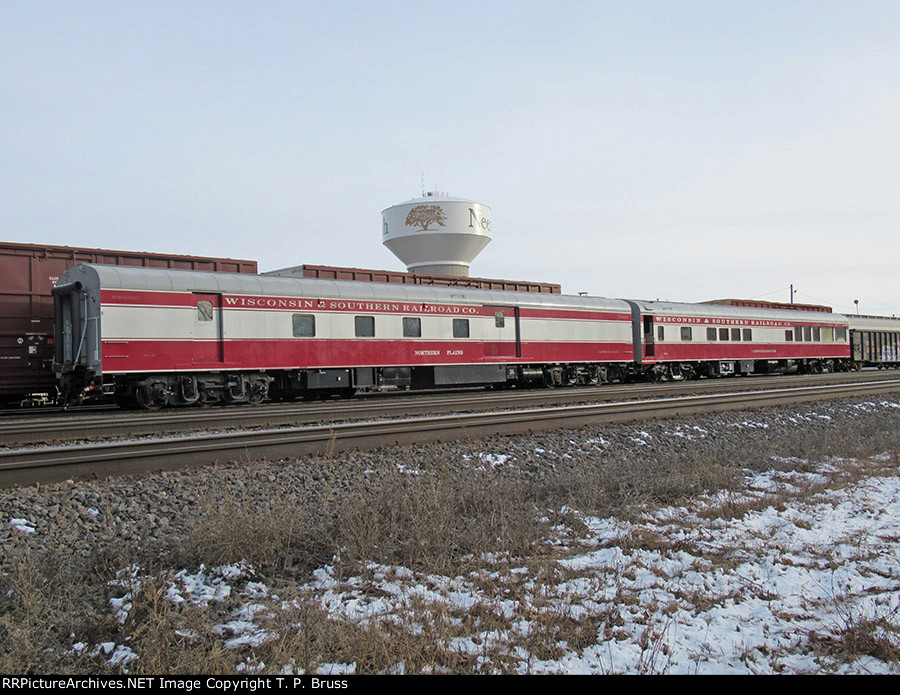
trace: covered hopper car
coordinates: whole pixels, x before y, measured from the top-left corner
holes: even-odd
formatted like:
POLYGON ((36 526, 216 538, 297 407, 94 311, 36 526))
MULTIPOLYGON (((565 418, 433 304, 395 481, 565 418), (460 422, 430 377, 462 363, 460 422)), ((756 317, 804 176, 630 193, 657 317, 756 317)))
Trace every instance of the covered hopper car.
POLYGON ((852 355, 855 364, 862 366, 869 366, 883 368, 900 368, 900 318, 892 317, 864 316, 850 316, 852 355))

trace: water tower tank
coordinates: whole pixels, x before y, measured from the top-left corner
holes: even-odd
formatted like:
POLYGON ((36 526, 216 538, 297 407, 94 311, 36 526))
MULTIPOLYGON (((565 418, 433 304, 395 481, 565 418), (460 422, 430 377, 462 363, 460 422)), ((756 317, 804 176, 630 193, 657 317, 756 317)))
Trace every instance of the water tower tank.
POLYGON ((469 200, 451 197, 443 192, 430 192, 422 196, 393 206, 383 211, 383 244, 405 264, 410 272, 441 275, 468 276, 470 263, 491 239, 491 211, 489 207, 469 200))

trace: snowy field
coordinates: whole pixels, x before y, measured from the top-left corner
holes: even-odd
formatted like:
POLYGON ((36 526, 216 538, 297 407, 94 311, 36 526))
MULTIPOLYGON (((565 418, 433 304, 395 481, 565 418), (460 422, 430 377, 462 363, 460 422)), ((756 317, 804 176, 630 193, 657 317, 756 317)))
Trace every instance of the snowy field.
MULTIPOLYGON (((582 518, 586 534, 559 527, 558 548, 571 556, 559 560, 556 575, 535 578, 526 566, 495 559, 496 570, 463 576, 418 575, 402 567, 370 566, 367 576, 336 580, 329 566, 319 569, 301 592, 319 603, 332 617, 365 625, 401 624, 414 633, 436 614, 461 616, 478 610, 496 616, 497 629, 453 637, 444 648, 477 659, 487 672, 513 662, 517 673, 588 674, 633 673, 708 674, 816 673, 895 674, 898 666, 865 654, 847 663, 838 657, 845 640, 866 639, 897 650, 900 607, 900 477, 878 473, 890 461, 884 457, 867 462, 835 460, 822 465, 817 473, 769 473, 748 478, 746 493, 698 498, 690 506, 658 509, 635 524, 614 519, 582 518), (549 657, 530 653, 526 646, 533 631, 567 620, 596 626, 597 639, 576 646, 560 639, 549 657), (740 518, 721 519, 724 507, 747 509, 740 518), (829 484, 853 478, 853 485, 829 484)), ((230 619, 215 626, 227 649, 254 647, 279 636, 264 627, 274 613, 286 607, 274 589, 255 581, 253 567, 239 564, 171 574, 165 598, 171 603, 231 604, 230 619)), ((127 618, 130 594, 142 581, 139 569, 122 573, 121 593, 109 606, 121 621, 127 618)), ((127 664, 135 656, 126 645, 104 644, 113 663, 127 664)), ((318 673, 353 674, 355 662, 322 665, 318 673)), ((277 664, 279 673, 292 673, 293 665, 277 664)), ((405 664, 400 660, 392 672, 403 673, 405 664)), ((253 669, 268 669, 272 664, 255 664, 253 669)))

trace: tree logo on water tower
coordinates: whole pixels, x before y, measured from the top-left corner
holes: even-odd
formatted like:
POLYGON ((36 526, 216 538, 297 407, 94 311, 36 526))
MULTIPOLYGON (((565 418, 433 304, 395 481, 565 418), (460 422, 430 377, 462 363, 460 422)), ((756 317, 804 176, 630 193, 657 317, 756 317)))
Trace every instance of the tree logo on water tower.
POLYGON ((419 205, 410 210, 405 221, 406 226, 419 227, 421 231, 431 231, 429 227, 432 223, 445 227, 446 217, 439 205, 419 205))

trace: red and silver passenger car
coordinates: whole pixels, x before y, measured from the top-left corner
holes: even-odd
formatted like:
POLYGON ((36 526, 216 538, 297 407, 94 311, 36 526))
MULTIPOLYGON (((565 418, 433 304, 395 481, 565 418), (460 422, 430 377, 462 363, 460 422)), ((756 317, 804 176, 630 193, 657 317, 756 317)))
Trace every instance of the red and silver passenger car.
POLYGON ((212 402, 251 402, 300 396, 352 393, 355 389, 384 387, 419 388, 465 384, 505 384, 537 382, 550 386, 623 379, 633 367, 632 310, 627 302, 615 299, 403 285, 85 265, 67 270, 54 290, 56 305, 56 365, 66 397, 76 400, 93 391, 114 394, 119 401, 147 407, 212 402))
POLYGON ((652 379, 693 378, 700 376, 722 376, 735 374, 840 371, 847 369, 850 363, 849 322, 846 316, 832 313, 705 304, 631 301, 634 319, 635 363, 640 365, 639 370, 652 379))
POLYGON ((0 242, 0 405, 28 402, 51 402, 57 397, 57 379, 51 367, 54 357, 53 341, 54 307, 51 291, 64 271, 79 263, 90 263, 220 272, 257 273, 256 261, 103 249, 0 242))

